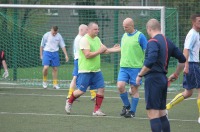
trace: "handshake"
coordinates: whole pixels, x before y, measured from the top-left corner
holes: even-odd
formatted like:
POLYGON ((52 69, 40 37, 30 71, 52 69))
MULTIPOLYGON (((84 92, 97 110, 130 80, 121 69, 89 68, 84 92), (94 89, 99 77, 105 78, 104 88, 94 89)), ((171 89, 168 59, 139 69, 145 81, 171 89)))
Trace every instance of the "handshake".
POLYGON ((7 78, 9 75, 8 70, 5 70, 5 71, 2 76, 3 78, 7 78))

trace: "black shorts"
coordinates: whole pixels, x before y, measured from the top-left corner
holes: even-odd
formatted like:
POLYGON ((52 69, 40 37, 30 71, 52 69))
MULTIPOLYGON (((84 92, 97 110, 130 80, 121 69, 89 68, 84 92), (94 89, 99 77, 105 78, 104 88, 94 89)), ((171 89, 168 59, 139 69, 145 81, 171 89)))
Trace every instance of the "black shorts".
POLYGON ((161 73, 151 73, 145 76, 145 86, 144 84, 145 90, 145 95, 146 107, 147 111, 149 109, 162 110, 166 109, 167 90, 167 78, 165 74, 161 73))

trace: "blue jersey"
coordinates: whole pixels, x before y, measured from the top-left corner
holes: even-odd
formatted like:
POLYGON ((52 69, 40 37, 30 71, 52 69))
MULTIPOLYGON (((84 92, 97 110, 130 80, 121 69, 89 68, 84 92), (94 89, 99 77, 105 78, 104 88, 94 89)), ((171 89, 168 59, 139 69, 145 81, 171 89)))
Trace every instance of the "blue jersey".
POLYGON ((186 60, 184 56, 180 50, 173 43, 173 42, 166 38, 161 34, 158 34, 153 38, 148 41, 147 47, 145 55, 145 59, 144 64, 145 66, 151 69, 147 74, 152 73, 150 72, 157 73, 162 73, 167 74, 168 65, 170 57, 176 57, 174 58, 178 59, 179 63, 184 63, 186 60))
MULTIPOLYGON (((142 49, 142 50, 146 50, 147 42, 147 40, 144 34, 142 33, 141 32, 138 38, 138 41, 142 49)), ((127 33, 128 36, 132 36, 136 34, 138 31, 139 30, 134 30, 136 31, 130 34, 131 33, 127 33)), ((122 38, 123 38, 124 34, 123 34, 122 38)), ((121 39, 121 40, 122 40, 123 39, 121 39)), ((121 43, 122 45, 122 42, 121 43)))

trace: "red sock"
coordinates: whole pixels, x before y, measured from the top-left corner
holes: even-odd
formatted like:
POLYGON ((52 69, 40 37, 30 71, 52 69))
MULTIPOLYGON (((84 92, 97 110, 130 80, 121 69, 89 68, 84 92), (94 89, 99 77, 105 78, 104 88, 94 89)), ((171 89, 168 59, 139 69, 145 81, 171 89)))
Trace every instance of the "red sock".
POLYGON ((68 101, 71 105, 77 97, 75 97, 73 93, 72 94, 69 99, 68 101))
POLYGON ((96 102, 95 106, 94 111, 95 112, 100 109, 102 102, 104 98, 104 96, 102 95, 96 94, 96 102))

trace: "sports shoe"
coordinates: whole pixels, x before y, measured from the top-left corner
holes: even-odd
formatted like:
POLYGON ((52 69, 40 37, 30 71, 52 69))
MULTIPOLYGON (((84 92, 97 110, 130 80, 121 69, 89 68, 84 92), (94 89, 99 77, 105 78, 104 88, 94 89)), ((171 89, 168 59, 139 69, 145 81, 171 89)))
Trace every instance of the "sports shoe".
POLYGON ((130 106, 123 106, 122 112, 119 114, 122 116, 124 116, 130 108, 130 106))
POLYGON ((166 106, 166 110, 168 110, 172 108, 171 102, 170 104, 169 102, 166 106))
POLYGON ((123 116, 126 118, 131 118, 135 117, 135 113, 131 111, 129 111, 123 116))
POLYGON ((58 85, 54 85, 53 88, 56 89, 60 89, 60 87, 58 85))
POLYGON ((48 85, 47 82, 43 82, 43 88, 46 89, 48 85))
POLYGON ((106 116, 105 112, 104 114, 100 109, 95 112, 93 112, 93 116, 106 116))
POLYGON ((200 116, 198 119, 198 123, 200 124, 200 116))
POLYGON ((72 106, 72 104, 71 104, 67 101, 66 100, 65 110, 67 114, 70 114, 72 106))

